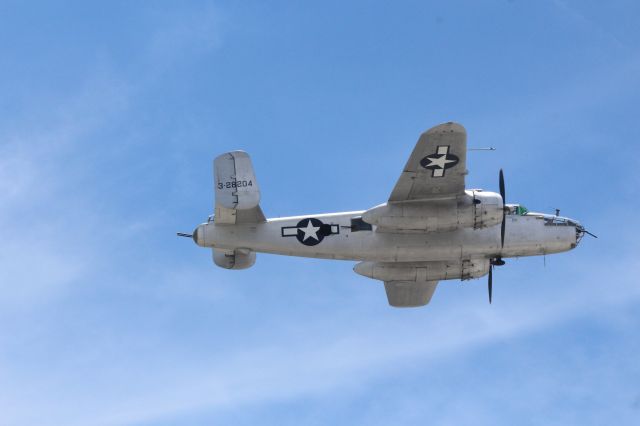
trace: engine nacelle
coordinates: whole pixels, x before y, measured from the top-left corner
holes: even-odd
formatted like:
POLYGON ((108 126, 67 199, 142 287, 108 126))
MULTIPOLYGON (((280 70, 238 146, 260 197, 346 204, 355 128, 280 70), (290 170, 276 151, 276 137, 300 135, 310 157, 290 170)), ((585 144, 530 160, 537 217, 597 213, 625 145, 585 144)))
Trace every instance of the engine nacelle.
POLYGON ((484 192, 480 190, 467 190, 464 195, 455 199, 391 203, 385 203, 368 210, 362 215, 362 219, 367 223, 392 230, 419 231, 449 231, 461 228, 472 228, 477 229, 501 224, 503 212, 503 201, 499 194, 491 192, 484 192))
POLYGON ((246 249, 225 250, 213 249, 213 260, 216 265, 226 269, 233 269, 235 270, 246 269, 254 265, 256 258, 256 253, 250 250, 246 249))
POLYGON ((367 277, 383 281, 400 281, 415 282, 436 281, 452 279, 467 279, 478 278, 488 273, 490 264, 488 259, 471 259, 458 262, 447 262, 443 261, 423 262, 415 265, 399 266, 397 264, 372 262, 368 261, 358 263, 354 267, 354 272, 367 277))

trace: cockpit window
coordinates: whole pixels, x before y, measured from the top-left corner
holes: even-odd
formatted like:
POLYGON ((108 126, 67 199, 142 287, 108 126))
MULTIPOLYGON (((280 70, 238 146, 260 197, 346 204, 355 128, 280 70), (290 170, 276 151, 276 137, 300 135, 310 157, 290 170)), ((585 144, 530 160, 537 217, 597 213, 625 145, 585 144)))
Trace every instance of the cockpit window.
POLYGON ((545 225, 562 226, 578 226, 578 224, 574 221, 570 219, 564 217, 554 216, 549 215, 544 217, 545 225))
POLYGON ((529 211, 525 206, 517 204, 512 204, 514 205, 507 205, 508 210, 508 214, 513 215, 517 215, 522 216, 526 215, 529 211))

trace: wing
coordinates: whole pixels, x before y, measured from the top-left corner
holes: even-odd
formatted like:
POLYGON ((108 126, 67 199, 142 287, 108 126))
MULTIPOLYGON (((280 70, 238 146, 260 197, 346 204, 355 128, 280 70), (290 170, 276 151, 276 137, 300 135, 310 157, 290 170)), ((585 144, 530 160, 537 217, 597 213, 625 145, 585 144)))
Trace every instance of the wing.
POLYGON ((463 193, 465 189, 466 161, 466 131, 461 125, 450 122, 432 128, 421 135, 399 179, 390 196, 389 201, 394 202, 435 198, 452 198, 463 193))
POLYGON ((417 282, 401 281, 385 281, 384 285, 389 304, 394 307, 416 307, 423 306, 429 303, 436 288, 438 281, 417 282))

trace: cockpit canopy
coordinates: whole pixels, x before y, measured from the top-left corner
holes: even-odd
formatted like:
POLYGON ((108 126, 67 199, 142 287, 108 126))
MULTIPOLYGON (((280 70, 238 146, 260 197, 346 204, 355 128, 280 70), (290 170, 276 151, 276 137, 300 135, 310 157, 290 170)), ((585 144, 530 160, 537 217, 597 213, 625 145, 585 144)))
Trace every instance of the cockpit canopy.
POLYGON ((526 215, 529 211, 526 207, 520 204, 507 204, 506 206, 508 210, 507 209, 507 214, 512 215, 517 215, 522 216, 526 215))

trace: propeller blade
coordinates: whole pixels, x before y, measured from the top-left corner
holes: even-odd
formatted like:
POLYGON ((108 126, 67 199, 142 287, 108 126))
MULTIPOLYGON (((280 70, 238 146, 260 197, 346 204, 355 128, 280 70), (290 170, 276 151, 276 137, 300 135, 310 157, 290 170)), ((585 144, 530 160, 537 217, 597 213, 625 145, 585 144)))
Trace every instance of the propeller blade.
POLYGON ((493 267, 491 264, 490 266, 488 278, 488 288, 489 302, 491 305, 492 301, 492 273, 493 267))
POLYGON ((502 169, 500 169, 499 176, 499 182, 500 194, 503 200, 503 203, 506 204, 505 184, 504 181, 504 174, 502 169))
POLYGON ((507 209, 506 206, 506 198, 504 178, 504 174, 502 169, 500 169, 499 176, 499 182, 500 194, 502 198, 503 204, 503 216, 501 226, 501 246, 503 249, 504 245, 505 234, 506 214, 507 209))
POLYGON ((594 234, 590 232, 585 229, 584 228, 583 232, 597 239, 598 237, 594 234))
POLYGON ((191 234, 184 233, 178 232, 177 231, 177 236, 182 237, 193 238, 193 235, 191 234))

